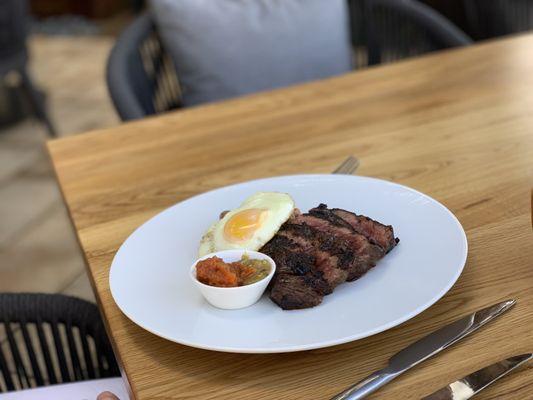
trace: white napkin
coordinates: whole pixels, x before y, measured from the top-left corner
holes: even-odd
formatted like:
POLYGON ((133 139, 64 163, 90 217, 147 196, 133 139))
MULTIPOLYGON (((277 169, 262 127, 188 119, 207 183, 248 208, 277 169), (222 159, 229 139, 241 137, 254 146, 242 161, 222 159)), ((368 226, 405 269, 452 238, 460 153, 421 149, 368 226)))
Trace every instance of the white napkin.
POLYGON ((121 378, 106 378, 65 384, 52 385, 40 388, 22 390, 0 394, 0 400, 45 400, 49 399, 58 400, 96 400, 97 395, 105 391, 109 391, 115 394, 121 400, 129 400, 126 388, 121 378))

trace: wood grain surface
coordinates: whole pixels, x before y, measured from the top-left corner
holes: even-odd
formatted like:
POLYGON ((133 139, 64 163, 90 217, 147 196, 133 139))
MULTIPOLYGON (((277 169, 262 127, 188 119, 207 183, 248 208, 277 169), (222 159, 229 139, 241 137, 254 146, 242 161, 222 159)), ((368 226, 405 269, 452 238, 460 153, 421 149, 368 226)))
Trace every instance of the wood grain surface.
MULTIPOLYGON (((326 399, 383 365, 392 354, 432 330, 478 308, 512 297, 519 301, 515 308, 468 338, 397 379, 369 398, 378 399, 417 399, 476 369, 509 356, 533 351, 533 247, 530 210, 533 179, 533 35, 524 35, 316 82, 173 113, 48 143, 60 184, 88 264, 88 270, 111 338, 135 399, 326 399), (362 162, 357 174, 381 178, 411 186, 439 200, 457 215, 468 235, 469 253, 466 269, 454 287, 441 301, 410 321, 381 334, 351 343, 319 350, 288 354, 254 355, 218 353, 190 348, 161 339, 132 324, 118 309, 109 292, 108 271, 115 252, 132 231, 159 211, 195 194, 235 182, 283 174, 329 172, 349 154, 355 154, 362 162)), ((533 399, 533 365, 528 365, 487 390, 479 399, 533 399)))

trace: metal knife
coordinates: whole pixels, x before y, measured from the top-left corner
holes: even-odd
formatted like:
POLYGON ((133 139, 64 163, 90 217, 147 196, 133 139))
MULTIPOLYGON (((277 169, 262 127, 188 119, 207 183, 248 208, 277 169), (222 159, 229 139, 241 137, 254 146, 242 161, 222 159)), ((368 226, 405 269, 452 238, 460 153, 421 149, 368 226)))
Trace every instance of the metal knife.
POLYGON ((330 400, 355 400, 362 399, 406 371, 450 346, 481 327, 510 308, 515 304, 516 300, 508 300, 475 312, 456 321, 428 335, 407 347, 391 357, 388 366, 381 370, 372 373, 371 375, 335 396, 330 400))
POLYGON ((529 353, 512 357, 496 363, 479 370, 461 379, 454 382, 432 394, 420 400, 466 400, 472 397, 500 378, 506 375, 521 365, 533 358, 533 354, 529 353))

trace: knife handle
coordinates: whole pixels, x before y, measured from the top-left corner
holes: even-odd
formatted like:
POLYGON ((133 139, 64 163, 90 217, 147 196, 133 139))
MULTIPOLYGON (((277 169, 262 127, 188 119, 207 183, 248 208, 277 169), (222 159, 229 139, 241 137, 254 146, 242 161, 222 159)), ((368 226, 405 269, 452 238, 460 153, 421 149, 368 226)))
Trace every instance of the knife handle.
POLYGON ((395 378, 398 374, 386 372, 384 369, 373 373, 366 378, 333 397, 331 400, 355 400, 362 399, 378 389, 395 378))

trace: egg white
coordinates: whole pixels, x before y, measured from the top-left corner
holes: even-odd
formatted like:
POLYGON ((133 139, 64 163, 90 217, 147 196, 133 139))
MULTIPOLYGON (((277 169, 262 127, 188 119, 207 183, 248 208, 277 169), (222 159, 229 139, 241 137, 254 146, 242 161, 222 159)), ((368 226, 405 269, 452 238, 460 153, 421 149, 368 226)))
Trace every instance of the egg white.
POLYGON ((199 251, 199 255, 203 256, 211 252, 230 249, 244 249, 257 251, 273 237, 278 231, 283 223, 287 221, 293 213, 295 206, 293 199, 287 193, 271 192, 258 192, 248 198, 237 208, 229 212, 220 220, 212 225, 204 235, 201 240, 199 251), (237 213, 247 209, 260 209, 266 211, 265 217, 261 224, 253 233, 250 238, 242 241, 235 241, 229 240, 224 234, 224 228, 226 223, 237 213))
POLYGON ((213 238, 213 234, 215 227, 217 223, 215 221, 208 229, 201 239, 199 248, 198 253, 199 253, 199 257, 203 257, 203 256, 216 251, 213 238))

